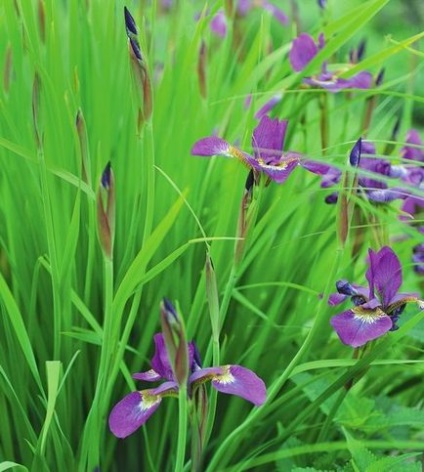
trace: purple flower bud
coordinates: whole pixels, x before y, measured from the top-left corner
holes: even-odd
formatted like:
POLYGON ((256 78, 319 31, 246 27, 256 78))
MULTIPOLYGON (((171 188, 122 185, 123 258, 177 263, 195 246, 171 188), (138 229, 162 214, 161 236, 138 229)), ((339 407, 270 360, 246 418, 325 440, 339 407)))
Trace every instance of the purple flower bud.
POLYGON ((138 34, 135 20, 127 8, 124 5, 124 14, 126 30, 128 38, 130 39, 134 37, 138 34))
POLYGON ((324 9, 326 6, 327 0, 318 0, 318 4, 321 9, 324 9))
POLYGON ((143 61, 140 46, 136 38, 129 38, 129 42, 131 47, 132 52, 137 60, 141 62, 143 61))
POLYGON ((375 79, 375 84, 376 86, 380 86, 382 83, 384 79, 384 76, 385 70, 383 67, 378 74, 376 80, 375 79))
POLYGON ((362 138, 359 138, 353 147, 350 154, 349 161, 351 166, 354 167, 358 167, 360 163, 361 154, 362 146, 362 138))
POLYGON ((115 192, 114 177, 110 162, 108 162, 102 174, 97 194, 97 221, 99 240, 105 256, 112 260, 113 257, 113 245, 115 230, 115 192))

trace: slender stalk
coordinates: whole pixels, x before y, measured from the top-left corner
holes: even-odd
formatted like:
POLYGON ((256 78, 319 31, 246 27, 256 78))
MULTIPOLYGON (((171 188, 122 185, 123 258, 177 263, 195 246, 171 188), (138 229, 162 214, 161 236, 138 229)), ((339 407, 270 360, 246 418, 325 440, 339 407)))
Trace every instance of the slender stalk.
POLYGON ((187 434, 187 420, 188 414, 187 403, 187 388, 185 384, 179 386, 179 396, 178 400, 179 406, 179 418, 178 433, 177 454, 176 459, 175 472, 182 472, 184 468, 184 463, 186 446, 187 434))

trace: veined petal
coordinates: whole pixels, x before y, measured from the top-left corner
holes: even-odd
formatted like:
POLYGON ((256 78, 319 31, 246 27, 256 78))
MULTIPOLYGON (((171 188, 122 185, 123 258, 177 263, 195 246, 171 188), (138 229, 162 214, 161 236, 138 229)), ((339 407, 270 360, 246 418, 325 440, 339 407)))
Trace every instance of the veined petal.
POLYGON ((227 157, 233 157, 230 153, 231 146, 228 142, 218 137, 214 136, 210 136, 199 140, 193 146, 191 150, 191 154, 193 155, 209 157, 210 156, 219 155, 227 157))
POLYGON ((292 66, 295 71, 298 72, 304 69, 309 62, 315 57, 318 52, 318 48, 313 39, 310 35, 306 33, 301 33, 293 42, 292 47, 289 54, 289 59, 292 66))
POLYGON ((124 397, 120 402, 115 405, 110 414, 109 419, 109 427, 112 433, 119 438, 125 438, 137 430, 140 426, 144 424, 160 405, 162 398, 159 396, 150 394, 148 390, 138 392, 133 392, 124 397))
POLYGON ((281 157, 286 130, 288 122, 285 120, 272 119, 265 115, 261 119, 259 124, 254 130, 252 137, 252 146, 254 150, 254 157, 257 159, 261 159, 266 163, 270 163, 277 160, 281 157))
POLYGON ((223 393, 237 395, 258 406, 264 403, 266 399, 266 387, 264 383, 253 371, 238 365, 229 365, 222 367, 222 373, 213 377, 212 384, 215 389, 223 393))
POLYGON ((372 280, 374 288, 378 295, 384 307, 389 305, 399 289, 402 283, 402 271, 400 261, 392 249, 387 246, 385 246, 377 253, 370 251, 370 266, 372 266, 372 280))
POLYGON ((390 317, 379 309, 372 311, 362 310, 359 306, 357 308, 343 312, 331 318, 330 322, 342 342, 355 348, 359 347, 387 333, 392 328, 393 323, 390 317))
POLYGON ((154 335, 155 351, 154 355, 151 361, 152 369, 162 378, 173 382, 174 378, 172 369, 166 348, 164 339, 162 333, 158 333, 154 335))
POLYGON ((340 304, 348 298, 348 295, 343 294, 339 293, 334 293, 329 296, 328 303, 331 306, 335 306, 340 304))

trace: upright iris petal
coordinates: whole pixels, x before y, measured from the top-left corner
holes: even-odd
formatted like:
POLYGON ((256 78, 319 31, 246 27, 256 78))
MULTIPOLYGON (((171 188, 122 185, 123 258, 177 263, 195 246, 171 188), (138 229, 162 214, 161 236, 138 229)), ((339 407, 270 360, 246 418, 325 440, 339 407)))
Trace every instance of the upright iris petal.
POLYGON ((292 66, 295 71, 299 72, 304 69, 311 60, 316 56, 318 52, 318 48, 313 39, 309 34, 305 33, 301 33, 293 42, 292 47, 289 54, 289 59, 292 66))

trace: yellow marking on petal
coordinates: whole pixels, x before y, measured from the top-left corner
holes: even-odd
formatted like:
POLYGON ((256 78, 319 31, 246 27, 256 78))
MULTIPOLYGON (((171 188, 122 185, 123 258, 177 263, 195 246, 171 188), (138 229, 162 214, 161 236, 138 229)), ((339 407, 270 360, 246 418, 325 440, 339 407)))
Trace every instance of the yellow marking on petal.
POLYGON ((235 147, 230 145, 228 151, 228 155, 229 155, 234 158, 235 158, 241 162, 248 167, 250 167, 242 151, 241 151, 235 147))
POLYGON ((230 366, 224 366, 223 369, 223 373, 218 375, 214 375, 214 380, 217 381, 222 384, 230 384, 235 382, 235 377, 231 374, 230 370, 230 366))
POLYGON ((153 406, 161 401, 161 396, 159 395, 149 394, 150 390, 139 391, 142 400, 139 405, 140 412, 141 411, 150 410, 153 406))
POLYGON ((352 309, 356 319, 358 319, 365 323, 369 324, 373 324, 374 323, 380 319, 388 315, 383 311, 379 308, 377 308, 374 310, 369 310, 362 308, 359 306, 352 309))

